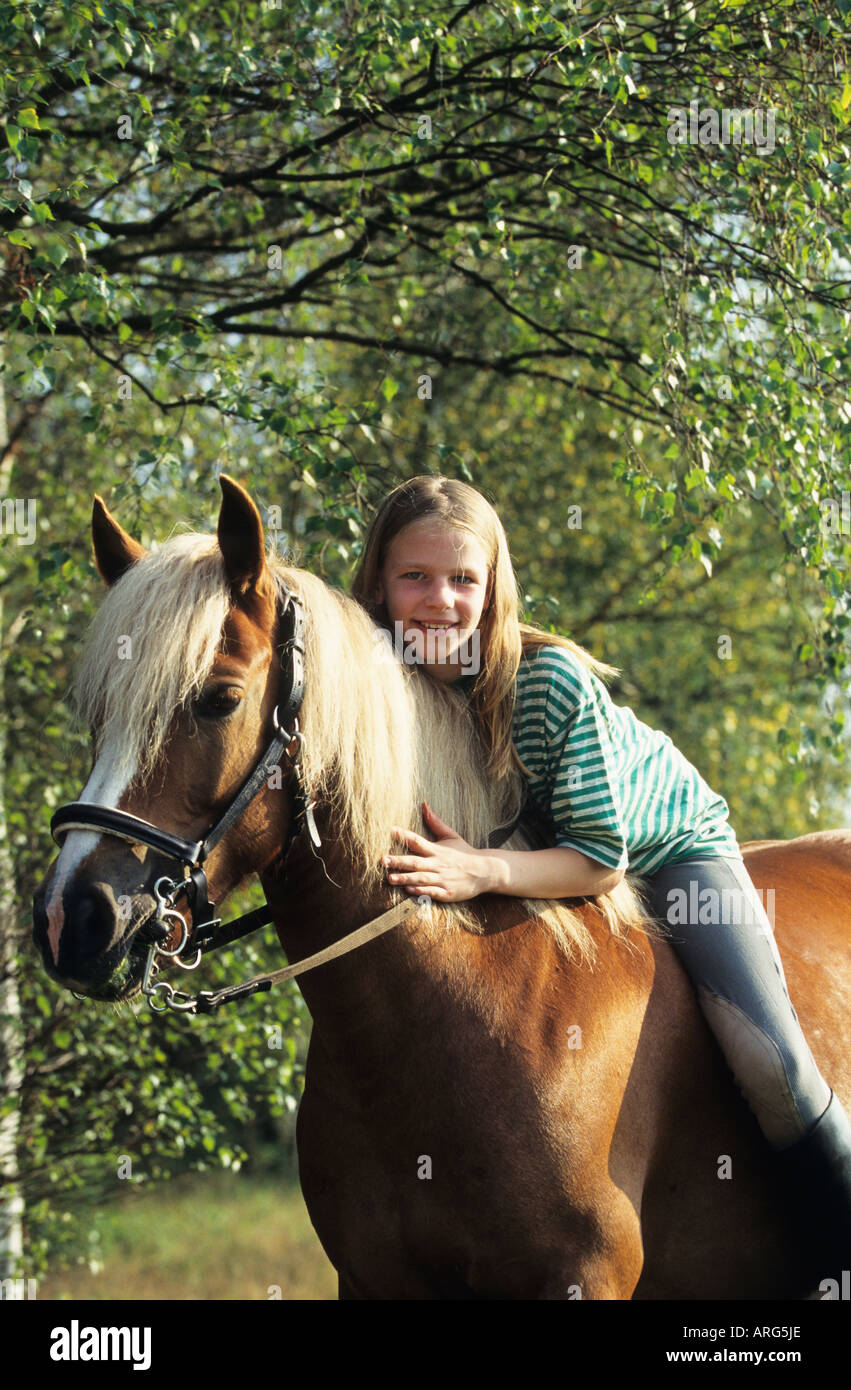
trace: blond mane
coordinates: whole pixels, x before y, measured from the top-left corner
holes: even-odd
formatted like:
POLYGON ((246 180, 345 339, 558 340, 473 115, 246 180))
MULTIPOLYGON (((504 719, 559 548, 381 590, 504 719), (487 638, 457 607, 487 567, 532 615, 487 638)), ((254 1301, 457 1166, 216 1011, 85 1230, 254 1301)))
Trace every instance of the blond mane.
MULTIPOLYGON (((304 736, 302 772, 313 797, 329 804, 335 830, 350 847, 366 896, 384 879, 381 856, 400 847, 391 837, 391 825, 405 826, 427 836, 420 809, 424 799, 471 844, 484 847, 493 828, 511 824, 522 799, 522 779, 516 769, 498 782, 486 774, 486 756, 468 704, 458 692, 433 682, 397 660, 380 630, 357 602, 306 571, 287 567, 272 553, 266 559, 272 572, 302 597, 306 615, 305 694, 300 720, 304 736)), ((178 534, 133 567, 109 590, 86 639, 74 692, 76 715, 120 751, 125 772, 144 782, 154 772, 175 710, 197 697, 214 663, 231 597, 216 536, 178 534)), ((522 899, 526 912, 547 928, 562 951, 590 963, 594 960, 594 939, 579 914, 562 902, 522 899)), ((636 892, 624 881, 596 903, 613 936, 626 937, 630 928, 647 926, 636 892)), ((434 904, 430 919, 438 926, 482 930, 472 904, 434 904)), ((504 844, 510 850, 530 847, 517 831, 504 844)), ((407 896, 395 889, 394 902, 407 896)))

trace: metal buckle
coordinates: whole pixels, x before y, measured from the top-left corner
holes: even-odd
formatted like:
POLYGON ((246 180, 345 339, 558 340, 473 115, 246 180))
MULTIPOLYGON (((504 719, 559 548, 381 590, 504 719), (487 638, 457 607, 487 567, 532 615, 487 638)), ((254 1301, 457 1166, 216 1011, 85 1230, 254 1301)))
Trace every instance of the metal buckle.
POLYGON ((293 721, 293 729, 291 733, 279 723, 279 709, 276 704, 272 714, 272 724, 274 733, 283 736, 288 740, 284 751, 288 754, 291 745, 294 740, 298 740, 298 749, 292 759, 293 763, 298 759, 304 739, 304 734, 300 731, 298 717, 296 716, 293 721))
POLYGON ((154 885, 154 892, 157 899, 157 921, 165 921, 169 919, 175 919, 181 924, 182 932, 180 940, 176 948, 167 951, 163 946, 153 943, 158 953, 170 959, 180 968, 193 971, 201 962, 201 948, 197 947, 194 961, 184 962, 180 957, 189 940, 189 930, 183 915, 176 910, 173 905, 182 892, 189 896, 192 886, 191 878, 177 882, 163 875, 154 885), (163 891, 160 885, 168 885, 168 891, 163 891))
POLYGON ((161 981, 146 992, 149 1006, 154 1013, 162 1014, 170 1010, 174 1011, 195 1012, 196 1006, 196 998, 175 990, 168 981, 161 981), (161 1006, 158 1006, 153 997, 160 990, 169 992, 164 998, 161 1006))
POLYGON ((189 1012, 194 1012, 196 1002, 194 998, 184 993, 175 990, 169 981, 162 981, 152 984, 151 979, 155 956, 158 952, 157 942, 152 942, 149 948, 142 979, 141 992, 146 998, 149 1006, 154 1013, 161 1014, 169 1010, 189 1012), (164 997, 161 1004, 156 1003, 155 998, 161 991, 164 997))

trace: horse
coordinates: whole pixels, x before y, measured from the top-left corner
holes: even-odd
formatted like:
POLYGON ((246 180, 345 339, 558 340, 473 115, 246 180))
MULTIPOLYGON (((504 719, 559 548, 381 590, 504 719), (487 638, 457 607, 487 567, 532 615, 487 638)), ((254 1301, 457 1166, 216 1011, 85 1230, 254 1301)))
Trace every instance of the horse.
MULTIPOLYGON (((35 894, 33 939, 51 979, 93 1000, 136 999, 142 987, 160 877, 174 871, 169 846, 200 840, 217 817, 221 833, 204 866, 216 903, 250 875, 258 875, 287 958, 323 951, 377 915, 399 908, 404 918, 392 929, 298 977, 313 1023, 297 1129, 300 1182, 311 1221, 338 1277, 340 1299, 750 1300, 814 1297, 819 1276, 803 1235, 787 1218, 790 1199, 672 949, 641 906, 640 882, 629 876, 604 897, 554 902, 484 895, 465 903, 417 902, 387 882, 381 858, 394 848, 392 825, 426 831, 420 810, 424 799, 470 843, 483 846, 500 826, 508 849, 533 844, 518 817, 521 774, 493 781, 467 702, 456 692, 392 658, 368 614, 344 592, 266 552, 260 513, 242 486, 224 474, 217 533, 175 535, 149 555, 95 498, 92 526, 95 561, 108 588, 84 650, 73 700, 93 733, 93 767, 82 798, 117 818, 114 831, 67 819, 61 849, 35 894), (298 814, 297 782, 267 775, 235 819, 226 812, 261 759, 292 663, 303 649, 303 692, 297 743, 288 729, 281 735, 314 819, 298 814), (282 628, 281 595, 297 592, 306 613, 301 641, 282 628), (144 821, 161 836, 137 842, 131 827, 144 821)), ((844 1104, 851 1102, 848 1041, 850 833, 837 831, 743 846, 745 862, 758 888, 774 888, 777 933, 791 994, 816 1057, 844 1104)))

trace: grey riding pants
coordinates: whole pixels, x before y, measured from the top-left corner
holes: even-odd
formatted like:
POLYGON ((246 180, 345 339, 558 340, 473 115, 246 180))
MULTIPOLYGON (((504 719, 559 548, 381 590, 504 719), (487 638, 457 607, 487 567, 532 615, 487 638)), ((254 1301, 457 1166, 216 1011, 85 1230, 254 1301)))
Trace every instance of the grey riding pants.
POLYGON ((729 858, 699 858, 662 867, 647 875, 648 906, 695 986, 700 1007, 721 1048, 738 1085, 772 1148, 789 1147, 811 1129, 830 1101, 830 1089, 820 1073, 804 1037, 790 998, 773 931, 773 895, 767 890, 764 901, 740 860, 729 858))

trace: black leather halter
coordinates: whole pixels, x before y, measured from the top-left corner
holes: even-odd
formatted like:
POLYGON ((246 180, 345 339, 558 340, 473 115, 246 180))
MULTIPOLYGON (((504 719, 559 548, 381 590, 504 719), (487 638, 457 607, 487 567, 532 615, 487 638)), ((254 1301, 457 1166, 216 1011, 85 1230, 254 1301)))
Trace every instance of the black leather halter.
MULTIPOLYGON (((194 924, 191 936, 184 949, 187 953, 210 942, 217 923, 214 905, 210 903, 204 863, 211 852, 246 809, 294 743, 287 779, 294 805, 286 842, 280 856, 284 857, 303 823, 307 822, 314 843, 320 844, 311 809, 299 776, 298 763, 303 737, 297 725, 304 694, 304 639, 305 617, 299 596, 279 580, 279 631, 284 635, 279 657, 283 675, 278 704, 272 714, 273 736, 262 757, 218 821, 201 841, 192 842, 163 830, 145 820, 116 809, 87 802, 71 802, 56 810, 50 822, 51 835, 60 844, 59 836, 73 829, 99 831, 136 844, 144 844, 181 863, 188 874, 178 887, 186 893, 194 924)), ((227 942, 273 920, 267 906, 228 924, 227 942), (250 920, 252 925, 233 930, 250 920)), ((226 945, 226 940, 217 940, 216 945, 226 945)))

